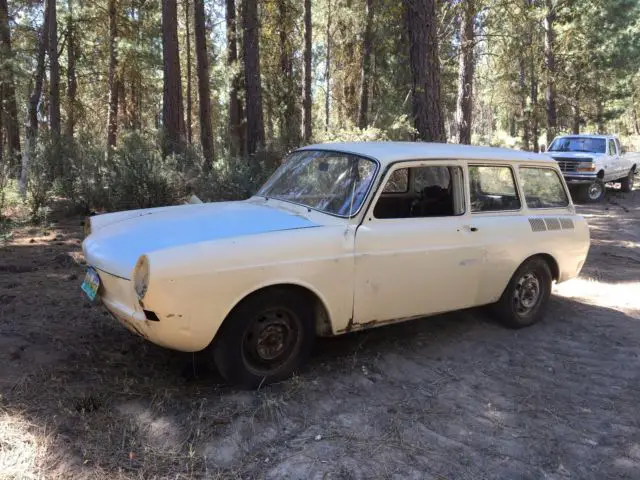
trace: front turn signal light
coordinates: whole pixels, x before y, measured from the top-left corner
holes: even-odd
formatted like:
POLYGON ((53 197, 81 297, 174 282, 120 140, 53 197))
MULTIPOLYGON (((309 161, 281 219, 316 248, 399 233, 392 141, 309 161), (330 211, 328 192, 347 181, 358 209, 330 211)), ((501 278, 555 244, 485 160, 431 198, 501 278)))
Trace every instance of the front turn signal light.
POLYGON ((578 166, 577 171, 580 172, 593 172, 597 169, 596 168, 595 164, 591 163, 592 164, 581 165, 583 166, 578 166))

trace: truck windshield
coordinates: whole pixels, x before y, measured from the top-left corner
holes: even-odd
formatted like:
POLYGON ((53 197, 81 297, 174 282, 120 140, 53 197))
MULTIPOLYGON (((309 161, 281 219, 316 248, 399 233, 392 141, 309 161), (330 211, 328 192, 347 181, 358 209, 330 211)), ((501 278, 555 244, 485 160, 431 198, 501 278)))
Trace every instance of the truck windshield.
POLYGON ((347 217, 357 213, 369 190, 377 170, 377 163, 367 158, 347 153, 324 151, 304 150, 296 152, 289 156, 256 195, 264 197, 278 199, 301 205, 333 215, 347 217))
POLYGON ((599 153, 601 154, 606 153, 606 140, 602 138, 574 137, 561 137, 563 138, 558 138, 553 142, 548 151, 563 152, 578 152, 599 153))

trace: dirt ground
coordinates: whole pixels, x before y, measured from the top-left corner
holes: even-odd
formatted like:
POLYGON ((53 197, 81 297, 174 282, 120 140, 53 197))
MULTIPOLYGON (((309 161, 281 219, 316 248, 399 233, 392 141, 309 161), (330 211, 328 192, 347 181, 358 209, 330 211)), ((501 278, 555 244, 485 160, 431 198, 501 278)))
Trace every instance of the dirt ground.
POLYGON ((84 271, 79 264, 81 226, 79 219, 61 220, 49 229, 23 227, 0 246, 0 478, 267 478, 272 479, 341 478, 469 478, 640 478, 640 191, 625 195, 612 191, 602 205, 580 209, 591 225, 593 245, 581 278, 557 287, 546 321, 523 331, 506 330, 478 311, 456 313, 321 341, 309 366, 298 378, 254 392, 239 391, 225 385, 215 372, 205 371, 200 357, 157 348, 130 334, 99 308, 91 307, 78 289, 84 271))

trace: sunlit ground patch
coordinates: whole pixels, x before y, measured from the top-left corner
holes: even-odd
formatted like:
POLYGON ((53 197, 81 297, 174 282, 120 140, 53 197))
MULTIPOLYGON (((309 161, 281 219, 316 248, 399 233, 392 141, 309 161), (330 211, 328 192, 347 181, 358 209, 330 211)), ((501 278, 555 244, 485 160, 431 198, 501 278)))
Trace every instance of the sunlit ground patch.
POLYGON ((47 456, 49 444, 49 437, 45 434, 40 435, 32 433, 33 427, 19 415, 0 411, 0 478, 40 478, 42 473, 41 469, 47 456))
POLYGON ((591 279, 585 279, 579 278, 554 286, 554 294, 560 296, 570 298, 578 298, 583 302, 599 306, 624 310, 640 310, 640 282, 606 283, 591 279))

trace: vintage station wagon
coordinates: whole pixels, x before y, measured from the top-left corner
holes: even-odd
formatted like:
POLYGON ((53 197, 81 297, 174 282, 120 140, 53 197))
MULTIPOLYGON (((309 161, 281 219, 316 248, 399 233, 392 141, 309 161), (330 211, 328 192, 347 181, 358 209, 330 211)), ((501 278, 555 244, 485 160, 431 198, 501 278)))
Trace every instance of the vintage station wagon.
POLYGON ((98 296, 109 311, 132 331, 157 344, 186 352, 204 351, 228 381, 249 388, 289 377, 310 355, 316 336, 328 336, 475 306, 492 305, 495 317, 511 328, 527 327, 543 317, 554 281, 562 282, 579 275, 589 248, 589 233, 585 219, 577 215, 556 162, 546 156, 503 149, 422 143, 373 142, 313 145, 294 151, 255 196, 243 201, 197 204, 121 212, 90 217, 83 248, 89 267, 83 288, 90 297, 98 296))

